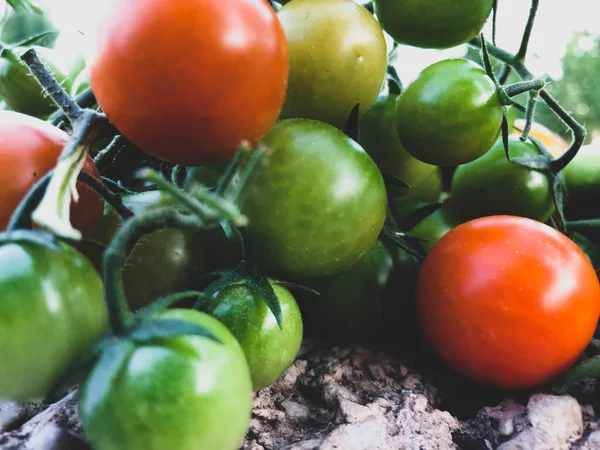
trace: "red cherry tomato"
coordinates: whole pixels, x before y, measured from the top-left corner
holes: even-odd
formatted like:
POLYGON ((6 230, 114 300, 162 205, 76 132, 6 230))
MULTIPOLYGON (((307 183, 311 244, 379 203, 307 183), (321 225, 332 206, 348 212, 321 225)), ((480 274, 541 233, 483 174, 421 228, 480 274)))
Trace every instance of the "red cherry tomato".
MULTIPOLYGON (((0 229, 5 229, 15 209, 37 181, 55 167, 61 152, 69 137, 65 132, 42 120, 19 113, 8 111, 0 111, 0 192, 0 229)), ((80 230, 85 237, 94 237, 98 231, 103 212, 103 201, 92 189, 82 183, 77 183, 77 188, 80 195, 78 202, 72 204, 71 218, 74 228, 80 230)), ((100 174, 89 155, 82 170, 95 178, 100 179, 100 174)))
POLYGON ((451 368, 479 382, 509 389, 528 388, 548 381, 569 367, 580 355, 592 338, 600 312, 600 286, 592 265, 575 243, 551 227, 528 218, 509 216, 492 216, 474 220, 458 226, 442 238, 431 250, 420 272, 417 289, 417 307, 423 331, 437 353, 451 368))
POLYGON ((270 5, 265 0, 195 0, 191 1, 151 0, 112 1, 105 2, 96 38, 95 51, 89 60, 90 82, 99 104, 113 124, 136 145, 150 155, 172 163, 196 166, 228 161, 234 154, 243 139, 255 144, 270 130, 279 115, 286 93, 288 77, 288 46, 283 29, 270 5))

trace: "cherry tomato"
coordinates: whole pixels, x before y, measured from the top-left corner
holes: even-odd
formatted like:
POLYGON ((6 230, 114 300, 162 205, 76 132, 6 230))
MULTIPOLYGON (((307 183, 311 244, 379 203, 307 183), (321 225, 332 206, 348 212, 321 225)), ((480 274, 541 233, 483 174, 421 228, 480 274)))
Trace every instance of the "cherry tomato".
POLYGON ((376 99, 382 86, 387 68, 387 50, 384 35, 378 23, 366 9, 352 0, 292 0, 277 13, 288 41, 290 57, 290 77, 286 100, 281 114, 281 118, 308 118, 323 121, 340 128, 344 126, 353 107, 359 102, 362 112, 366 112, 376 99))
POLYGON ((400 187, 390 187, 390 201, 395 202, 397 209, 401 216, 409 214, 418 204, 430 204, 438 201, 442 192, 443 184, 442 175, 440 170, 437 167, 429 176, 419 183, 408 188, 400 187))
POLYGON ((394 267, 393 253, 379 239, 357 262, 344 272, 329 277, 301 282, 316 291, 321 295, 307 294, 300 294, 299 299, 305 321, 310 330, 334 339, 338 341, 363 340, 375 337, 380 333, 385 323, 385 295, 394 267))
MULTIPOLYGON (((6 228, 13 213, 20 202, 39 179, 55 167, 60 154, 68 139, 68 135, 59 129, 41 120, 15 112, 0 111, 0 186, 2 193, 0 197, 0 229, 6 228)), ((103 200, 88 186, 78 182, 77 187, 80 196, 78 202, 72 202, 71 219, 74 227, 82 232, 85 237, 94 237, 98 230, 102 216, 103 200)), ((86 173, 99 179, 100 175, 92 160, 88 156, 83 169, 86 173)))
POLYGON ((438 0, 433 3, 420 0, 374 0, 374 9, 379 21, 386 32, 398 43, 425 48, 445 49, 462 44, 476 37, 481 31, 492 10, 493 0, 438 0))
MULTIPOLYGON (((6 53, 0 58, 0 96, 12 110, 37 117, 45 117, 58 108, 54 103, 43 91, 39 84, 31 75, 28 68, 19 61, 19 56, 30 48, 16 48, 13 55, 6 53)), ((69 91, 79 68, 75 61, 63 61, 55 50, 39 46, 32 47, 60 84, 69 91)))
POLYGON ((142 150, 155 157, 172 163, 196 166, 230 160, 243 140, 256 144, 270 129, 279 115, 285 96, 288 77, 288 50, 284 32, 271 6, 264 0, 232 0, 177 2, 170 0, 140 0, 125 2, 113 0, 106 2, 99 23, 94 54, 90 56, 89 66, 91 86, 102 109, 118 129, 142 150))
MULTIPOLYGON (((533 138, 541 142, 551 154, 555 157, 562 155, 570 145, 563 138, 546 127, 537 122, 533 122, 529 134, 533 138)), ((525 119, 515 119, 512 133, 520 135, 525 126, 525 119)))
MULTIPOLYGON (((555 209, 552 193, 552 184, 550 176, 540 171, 529 169, 510 162, 506 157, 502 139, 498 140, 488 153, 476 160, 457 168, 452 180, 452 195, 455 206, 464 220, 491 215, 499 215, 503 214, 527 217, 544 222, 551 216, 555 209)), ((529 141, 523 142, 515 135, 510 135, 509 140, 509 153, 511 157, 523 157, 542 154, 535 144, 529 141)))
MULTIPOLYGON (((241 257, 241 248, 239 242, 229 242, 221 228, 199 231, 169 228, 145 235, 139 240, 131 252, 122 271, 122 276, 127 300, 130 307, 135 310, 148 305, 163 296, 200 287, 202 274, 235 266, 241 257)), ((137 214, 150 209, 168 206, 176 207, 176 202, 167 194, 161 191, 147 191, 123 197, 123 204, 137 214)), ((122 224, 122 220, 112 208, 106 207, 100 241, 108 245, 122 224)))
POLYGON ((448 59, 436 63, 423 70, 414 82, 407 87, 398 101, 396 111, 396 123, 400 140, 411 155, 426 163, 443 166, 453 166, 466 163, 478 158, 487 152, 494 143, 500 132, 503 110, 494 83, 481 67, 470 61, 463 59, 448 59))
POLYGON ((240 343, 248 363, 255 392, 275 382, 291 365, 297 356, 302 341, 303 325, 299 308, 292 294, 284 287, 273 282, 271 283, 282 310, 282 327, 280 328, 273 314, 259 291, 252 287, 251 282, 241 282, 219 289, 208 298, 202 309, 226 325, 240 343))
POLYGON ((585 219, 600 217, 600 207, 597 203, 598 194, 600 193, 600 148, 595 145, 582 146, 574 158, 563 171, 563 173, 568 192, 567 209, 568 215, 574 219, 585 219))
POLYGON ((456 211, 450 207, 443 206, 435 211, 420 222, 409 231, 409 234, 422 240, 421 245, 428 253, 434 245, 446 234, 461 223, 460 219, 456 211))
POLYGON ((376 240, 382 228, 386 214, 387 200, 383 178, 375 163, 361 147, 339 130, 322 122, 304 119, 290 119, 277 123, 263 142, 272 151, 257 171, 245 194, 242 209, 249 219, 251 236, 251 247, 257 261, 273 272, 295 277, 327 276, 344 270, 357 261, 376 240))
POLYGON ((252 402, 252 389, 249 371, 240 345, 226 327, 210 316, 191 310, 174 309, 161 313, 161 318, 183 320, 202 325, 218 337, 222 344, 201 336, 182 336, 160 339, 148 344, 134 346, 105 392, 94 392, 94 385, 86 381, 81 388, 79 399, 79 412, 85 435, 95 450, 125 449, 130 450, 158 450, 169 449, 186 450, 209 449, 235 450, 239 447, 249 425, 252 402))
POLYGON ((381 169, 407 183, 411 188, 398 188, 394 193, 398 195, 410 195, 412 190, 419 187, 433 173, 438 171, 437 167, 423 162, 411 156, 403 146, 397 133, 395 119, 395 110, 399 95, 390 94, 380 96, 375 103, 359 122, 359 142, 381 169))
POLYGON ((2 292, 0 300, 0 398, 19 402, 44 398, 50 389, 67 368, 105 332, 107 325, 107 312, 101 280, 88 259, 68 244, 58 243, 56 248, 27 242, 0 243, 0 288, 2 292))
POLYGON ((592 265, 582 251, 567 237, 545 224, 525 218, 510 216, 493 216, 474 220, 458 226, 441 239, 430 252, 420 271, 416 295, 418 312, 424 334, 440 357, 453 369, 479 382, 509 389, 527 388, 544 383, 568 368, 578 357, 592 338, 600 312, 600 286, 592 265))

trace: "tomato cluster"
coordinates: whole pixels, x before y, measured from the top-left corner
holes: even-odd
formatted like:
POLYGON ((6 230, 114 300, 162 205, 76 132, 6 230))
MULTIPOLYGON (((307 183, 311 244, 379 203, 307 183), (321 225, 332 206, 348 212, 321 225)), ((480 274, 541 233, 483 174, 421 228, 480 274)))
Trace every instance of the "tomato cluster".
POLYGON ((581 355, 595 331, 600 312, 600 286, 593 266, 600 262, 599 233, 571 233, 565 222, 596 217, 600 157, 586 147, 561 171, 552 168, 570 146, 551 131, 529 120, 505 120, 510 91, 487 69, 465 58, 444 59, 425 68, 412 83, 401 89, 385 37, 387 33, 397 44, 442 49, 466 43, 479 34, 495 3, 491 0, 431 2, 374 0, 372 11, 352 0, 236 1, 108 0, 102 3, 90 53, 70 69, 51 64, 54 43, 46 34, 51 23, 15 11, 2 23, 0 76, 0 188, 0 286, 0 397, 18 401, 38 399, 80 381, 79 410, 85 436, 95 449, 237 449, 249 426, 253 392, 275 383, 296 359, 306 332, 341 341, 379 339, 384 333, 399 345, 409 339, 398 329, 417 323, 432 349, 449 367, 478 382, 509 389, 535 387, 563 373, 581 355), (80 195, 69 212, 73 226, 101 249, 65 241, 25 219, 41 179, 63 163, 64 149, 74 141, 85 148, 84 176, 75 185, 80 195), (84 123, 93 143, 81 138, 83 120, 63 111, 71 126, 55 126, 58 110, 18 58, 32 47, 67 93, 93 98, 96 122, 84 123), (135 172, 133 161, 169 173, 171 182, 151 171, 135 172), (561 193, 564 186, 571 196, 566 205, 561 193), (22 21, 19 36, 10 21, 22 21))

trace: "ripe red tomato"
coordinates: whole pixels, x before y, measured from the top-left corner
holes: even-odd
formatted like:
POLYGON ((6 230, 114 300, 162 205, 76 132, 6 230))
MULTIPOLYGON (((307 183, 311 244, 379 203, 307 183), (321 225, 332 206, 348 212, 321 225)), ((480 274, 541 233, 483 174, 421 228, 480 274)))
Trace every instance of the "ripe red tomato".
POLYGON ((145 0, 115 1, 106 1, 95 41, 95 53, 89 57, 90 82, 99 104, 113 124, 137 146, 152 156, 172 163, 196 166, 227 161, 233 156, 243 139, 255 144, 270 130, 279 115, 286 94, 288 75, 288 50, 284 32, 271 6, 265 0, 192 0, 183 2, 168 0, 145 0))
MULTIPOLYGON (((0 192, 0 229, 5 229, 14 211, 21 201, 38 180, 55 167, 60 154, 69 137, 66 133, 42 120, 19 113, 8 111, 0 111, 0 192)), ((82 183, 77 183, 77 188, 80 195, 78 203, 72 203, 71 218, 73 226, 82 232, 85 237, 94 237, 98 231, 103 212, 103 201, 92 189, 82 183)), ((100 174, 89 155, 82 170, 100 180, 100 174)))
POLYGON ((592 265, 575 243, 551 227, 527 218, 511 216, 492 216, 474 220, 458 226, 447 234, 433 247, 420 271, 416 295, 418 313, 424 334, 442 359, 453 369, 479 382, 509 389, 528 388, 548 381, 569 367, 582 352, 593 336, 600 312, 600 286, 592 265))

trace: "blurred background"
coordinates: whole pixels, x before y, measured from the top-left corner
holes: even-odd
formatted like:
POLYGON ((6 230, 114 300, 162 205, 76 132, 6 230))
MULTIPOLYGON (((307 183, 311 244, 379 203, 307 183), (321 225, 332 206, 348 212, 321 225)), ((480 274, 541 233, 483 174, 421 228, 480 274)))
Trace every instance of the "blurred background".
MULTIPOLYGON (((548 89, 566 109, 573 113, 579 121, 585 124, 588 130, 588 143, 600 137, 600 21, 597 16, 597 0, 543 0, 541 4, 530 44, 527 66, 537 76, 545 76, 549 82, 548 89)), ((85 37, 94 25, 94 8, 103 0, 38 0, 47 9, 56 27, 63 31, 57 46, 67 59, 71 53, 84 51, 86 43, 85 37)), ((400 76, 405 85, 411 82, 423 68, 441 59, 466 56, 478 61, 478 52, 463 46, 443 51, 431 50, 400 46, 396 65, 400 76)), ((531 2, 524 0, 499 0, 497 39, 497 45, 514 53, 518 49, 531 2)), ((539 104, 536 120, 568 138, 568 132, 564 126, 544 105, 539 104)), ((483 31, 491 39, 491 20, 483 31)), ((354 0, 361 4, 365 1, 354 0)))

